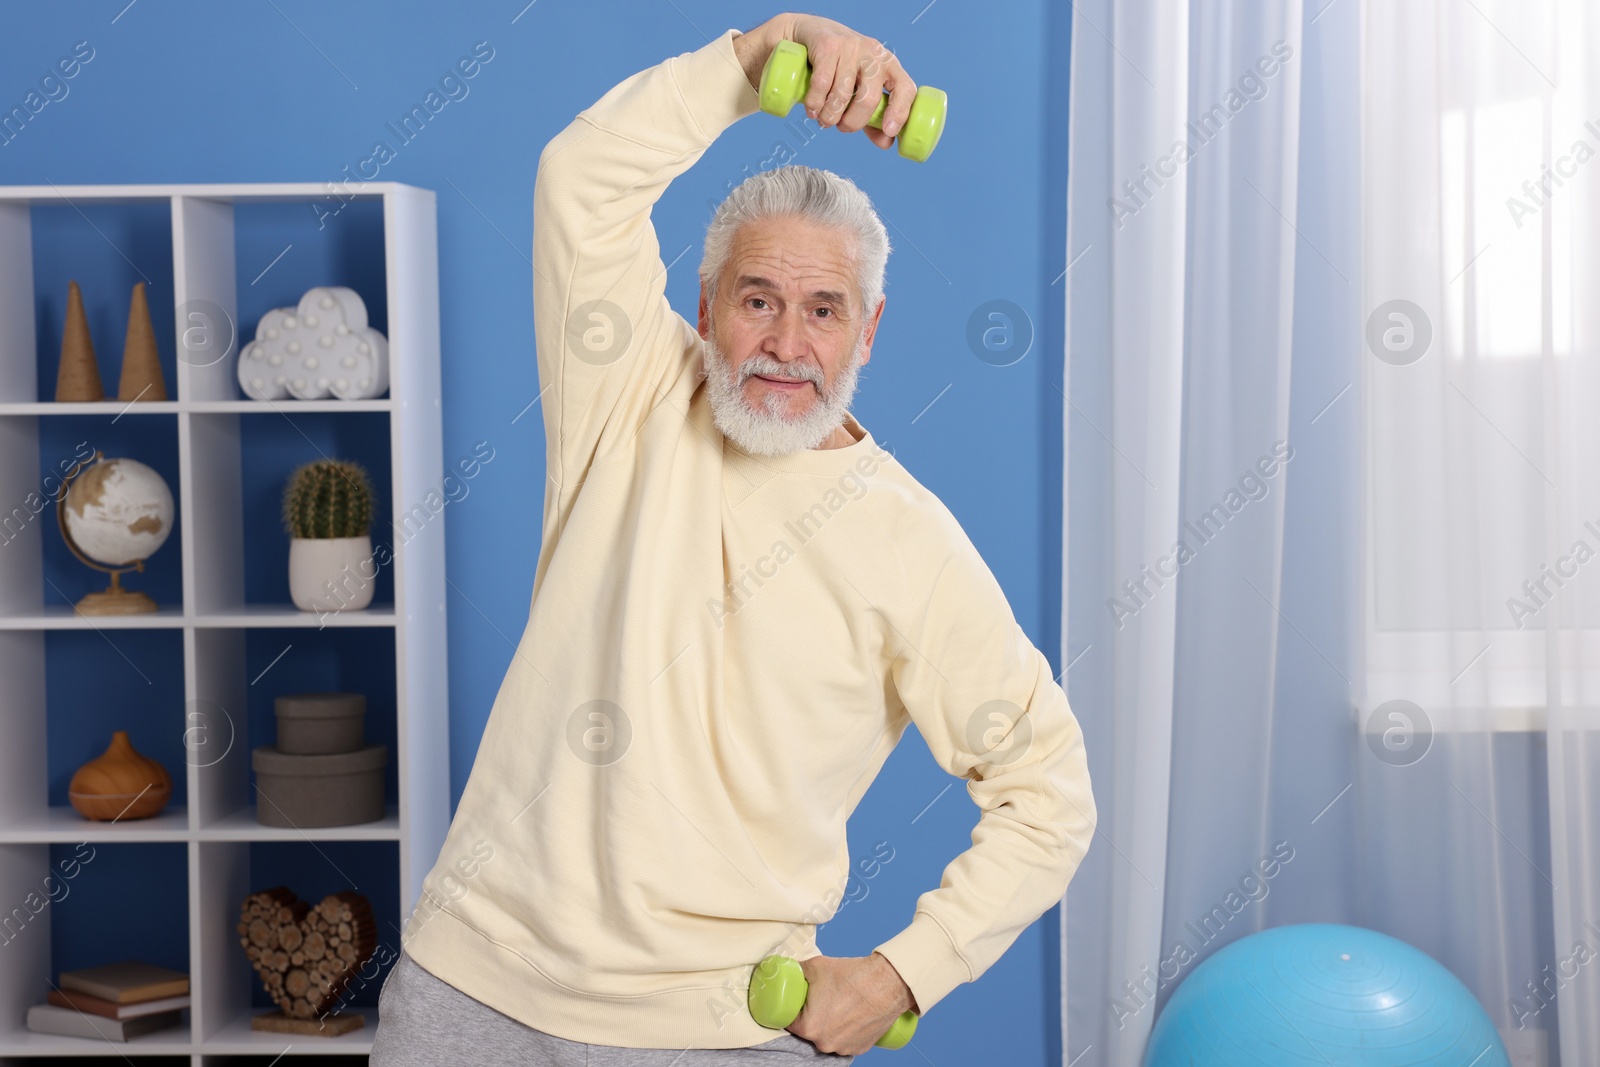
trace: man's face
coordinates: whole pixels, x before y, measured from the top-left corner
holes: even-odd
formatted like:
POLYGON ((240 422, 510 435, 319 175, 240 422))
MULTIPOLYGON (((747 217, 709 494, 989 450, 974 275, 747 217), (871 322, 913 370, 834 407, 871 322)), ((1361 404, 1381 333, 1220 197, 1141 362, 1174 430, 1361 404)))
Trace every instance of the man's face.
POLYGON ((869 318, 863 314, 850 233, 792 216, 747 224, 739 230, 719 281, 715 305, 709 305, 702 288, 699 329, 705 344, 708 396, 719 431, 753 454, 778 455, 818 447, 835 435, 852 400, 858 368, 868 360, 883 301, 869 318))

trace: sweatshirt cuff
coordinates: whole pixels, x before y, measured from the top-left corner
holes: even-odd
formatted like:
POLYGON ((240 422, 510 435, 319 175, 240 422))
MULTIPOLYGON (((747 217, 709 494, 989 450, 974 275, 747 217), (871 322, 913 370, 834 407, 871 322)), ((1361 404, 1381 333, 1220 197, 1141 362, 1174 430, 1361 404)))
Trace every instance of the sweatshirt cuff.
POLYGON ((958 985, 973 980, 974 976, 942 926, 927 912, 917 911, 910 925, 874 950, 889 960, 913 994, 919 1016, 924 1015, 958 985))
POLYGON ((674 57, 670 62, 671 73, 691 117, 708 144, 739 119, 759 110, 759 95, 751 85, 734 50, 732 40, 743 31, 731 28, 697 50, 674 57))

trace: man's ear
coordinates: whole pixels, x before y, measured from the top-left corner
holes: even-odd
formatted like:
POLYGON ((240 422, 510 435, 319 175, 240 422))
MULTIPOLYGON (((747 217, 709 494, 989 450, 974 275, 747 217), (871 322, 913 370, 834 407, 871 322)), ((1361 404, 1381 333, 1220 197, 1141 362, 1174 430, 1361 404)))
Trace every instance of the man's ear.
POLYGON ((706 286, 703 280, 701 284, 698 317, 698 331, 702 339, 706 339, 710 329, 710 316, 706 286))
POLYGON ((887 300, 886 295, 880 299, 876 309, 867 323, 863 343, 863 351, 860 363, 863 365, 867 363, 871 356, 871 350, 874 338, 887 300))

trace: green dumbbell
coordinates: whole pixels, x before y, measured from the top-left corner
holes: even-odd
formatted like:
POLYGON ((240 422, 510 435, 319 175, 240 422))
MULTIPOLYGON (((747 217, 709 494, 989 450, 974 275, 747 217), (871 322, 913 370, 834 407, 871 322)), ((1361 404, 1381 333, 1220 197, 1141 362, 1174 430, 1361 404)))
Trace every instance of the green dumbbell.
MULTIPOLYGON (((810 86, 811 68, 804 45, 784 39, 776 45, 764 66, 759 93, 761 110, 781 117, 806 96, 810 86)), ((900 156, 920 162, 926 161, 934 150, 944 129, 947 113, 947 95, 943 90, 919 85, 906 121, 896 138, 900 156)), ((879 129, 890 98, 886 91, 866 123, 879 129)))
MULTIPOLYGON (((800 963, 792 958, 771 954, 753 970, 748 991, 748 1005, 752 1016, 760 1025, 772 1029, 784 1029, 798 1017, 806 1001, 808 986, 800 963)), ((909 1010, 898 1017, 888 1030, 875 1044, 886 1049, 899 1049, 909 1042, 916 1031, 918 1016, 909 1010)))

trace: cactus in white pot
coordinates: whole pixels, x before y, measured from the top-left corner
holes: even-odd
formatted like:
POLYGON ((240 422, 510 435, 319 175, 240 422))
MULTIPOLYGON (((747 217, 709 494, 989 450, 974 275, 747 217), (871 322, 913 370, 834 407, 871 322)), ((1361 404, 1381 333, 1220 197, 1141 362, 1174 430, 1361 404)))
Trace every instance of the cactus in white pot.
POLYGON ((353 461, 318 459, 295 469, 286 486, 283 503, 284 520, 290 536, 289 579, 292 600, 301 610, 320 612, 363 609, 371 602, 377 573, 370 536, 374 493, 366 471, 353 461))

